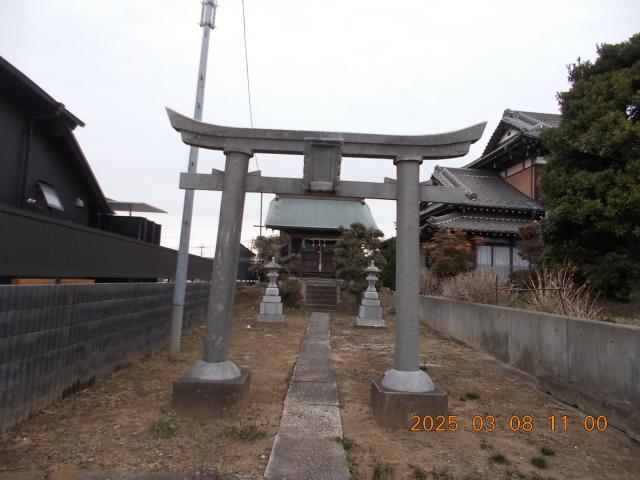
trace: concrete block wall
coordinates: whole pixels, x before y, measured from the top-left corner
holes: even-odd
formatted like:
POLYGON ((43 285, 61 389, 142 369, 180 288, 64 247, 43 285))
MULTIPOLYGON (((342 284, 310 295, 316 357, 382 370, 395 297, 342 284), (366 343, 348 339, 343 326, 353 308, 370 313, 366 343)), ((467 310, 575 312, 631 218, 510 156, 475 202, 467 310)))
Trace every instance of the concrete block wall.
MULTIPOLYGON (((157 348, 167 343, 172 309, 173 283, 121 283, 113 284, 17 286, 0 285, 0 431, 3 431, 60 398, 68 391, 110 373, 115 369, 140 358, 157 348)), ((193 283, 187 286, 184 327, 204 321, 208 301, 209 283, 193 283)))
POLYGON ((640 327, 601 322, 511 308, 465 302, 439 297, 422 296, 422 321, 433 328, 490 354, 503 362, 538 378, 541 387, 563 400, 578 406, 592 415, 610 415, 609 422, 640 440, 640 327))

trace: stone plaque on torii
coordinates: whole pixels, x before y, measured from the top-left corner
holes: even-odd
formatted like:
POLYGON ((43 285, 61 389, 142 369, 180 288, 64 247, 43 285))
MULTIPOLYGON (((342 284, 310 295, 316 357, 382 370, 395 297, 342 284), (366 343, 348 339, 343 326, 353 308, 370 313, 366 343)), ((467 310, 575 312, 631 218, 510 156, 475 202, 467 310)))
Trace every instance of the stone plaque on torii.
POLYGON ((426 185, 419 182, 419 167, 424 159, 444 159, 464 156, 483 133, 486 122, 465 129, 441 134, 412 136, 242 128, 221 126, 199 122, 167 109, 171 125, 180 132, 184 143, 197 147, 224 151, 226 158, 225 171, 213 169, 212 174, 180 173, 180 187, 184 189, 222 191, 219 222, 202 359, 174 384, 174 405, 180 410, 198 410, 219 416, 227 412, 241 410, 246 403, 250 372, 238 368, 228 357, 229 342, 245 192, 303 195, 309 197, 326 196, 396 200, 397 207, 396 226, 396 324, 394 368, 386 372, 381 380, 373 380, 372 399, 374 413, 379 423, 389 425, 405 425, 407 416, 419 409, 423 415, 446 415, 447 394, 435 386, 426 372, 420 370, 419 227, 419 201, 461 203, 472 194, 459 188, 426 185), (397 180, 385 178, 383 183, 340 180, 341 157, 361 157, 375 159, 392 159, 397 168, 397 180), (261 176, 260 171, 248 172, 249 160, 254 153, 289 154, 304 155, 304 174, 302 179, 261 176))

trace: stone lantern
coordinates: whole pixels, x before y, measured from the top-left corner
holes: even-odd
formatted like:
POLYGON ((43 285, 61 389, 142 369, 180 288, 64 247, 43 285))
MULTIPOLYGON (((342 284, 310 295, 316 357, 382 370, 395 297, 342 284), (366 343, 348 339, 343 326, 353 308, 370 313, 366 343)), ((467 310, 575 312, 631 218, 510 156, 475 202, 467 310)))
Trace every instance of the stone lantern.
POLYGON ((281 299, 276 281, 282 266, 277 263, 273 256, 271 262, 265 265, 264 267, 267 272, 267 276, 269 281, 265 294, 260 305, 260 313, 257 317, 258 322, 262 322, 281 323, 285 322, 285 316, 283 315, 283 311, 281 299))
POLYGON ((380 304, 379 297, 375 287, 379 274, 381 270, 375 266, 372 260, 370 264, 364 271, 367 275, 366 279, 368 283, 368 288, 364 293, 362 298, 356 323, 357 326, 380 327, 385 327, 385 323, 382 317, 383 310, 380 304))

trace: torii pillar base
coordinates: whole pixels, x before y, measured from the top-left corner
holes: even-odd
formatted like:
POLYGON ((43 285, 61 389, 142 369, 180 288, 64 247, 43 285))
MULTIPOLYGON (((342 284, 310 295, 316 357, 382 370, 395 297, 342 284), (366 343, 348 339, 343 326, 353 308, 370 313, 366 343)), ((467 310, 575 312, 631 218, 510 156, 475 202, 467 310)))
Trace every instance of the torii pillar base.
POLYGON ((434 430, 438 423, 437 416, 443 416, 446 422, 448 411, 448 393, 437 387, 432 391, 421 393, 396 391, 388 389, 382 386, 382 379, 372 380, 371 391, 371 403, 374 416, 378 425, 387 428, 402 428, 409 429, 416 424, 416 416, 421 417, 418 421, 418 428, 422 429, 422 421, 424 417, 429 416, 433 419, 434 430))
POLYGON ((242 414, 248 405, 250 379, 251 375, 249 370, 243 368, 239 369, 239 375, 234 378, 224 379, 216 379, 217 375, 211 376, 207 370, 211 370, 210 365, 221 365, 225 364, 207 364, 207 362, 198 362, 192 369, 173 383, 173 391, 172 406, 179 415, 198 418, 223 418, 236 417, 242 414))

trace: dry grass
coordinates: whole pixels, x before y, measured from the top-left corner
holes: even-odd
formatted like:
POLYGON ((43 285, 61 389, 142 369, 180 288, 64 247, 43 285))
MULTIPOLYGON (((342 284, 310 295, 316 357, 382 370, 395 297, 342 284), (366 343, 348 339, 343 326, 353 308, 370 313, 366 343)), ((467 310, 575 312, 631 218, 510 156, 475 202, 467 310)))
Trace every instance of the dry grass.
POLYGON ((420 295, 439 295, 439 285, 438 278, 433 274, 431 270, 426 268, 422 268, 420 276, 420 295))
POLYGON ((309 313, 287 309, 287 323, 283 325, 257 323, 256 318, 265 286, 245 286, 238 288, 230 341, 230 356, 240 367, 249 368, 252 374, 249 395, 249 404, 244 414, 237 418, 203 420, 184 417, 174 412, 171 405, 172 383, 202 357, 202 341, 205 329, 202 324, 184 333, 178 362, 169 362, 166 347, 98 381, 89 387, 54 403, 38 414, 0 434, 0 473, 3 469, 14 473, 16 478, 33 478, 24 472, 35 469, 51 476, 54 472, 75 468, 104 471, 157 472, 192 472, 204 465, 212 465, 234 478, 236 473, 252 478, 261 478, 266 466, 274 438, 279 428, 281 415, 290 377, 308 321, 309 313))
POLYGON ((565 432, 550 432, 548 417, 568 415, 568 422, 577 415, 574 410, 522 382, 517 375, 508 374, 471 347, 432 331, 424 324, 420 326, 422 361, 435 384, 448 392, 449 415, 457 415, 459 430, 443 432, 430 431, 412 432, 400 429, 383 429, 376 424, 371 408, 371 380, 377 378, 394 365, 394 334, 397 324, 389 310, 395 299, 384 291, 381 299, 385 309, 386 329, 355 329, 351 304, 343 306, 337 314, 332 314, 331 333, 332 359, 336 371, 343 435, 358 446, 347 451, 354 480, 370 480, 385 473, 384 464, 394 468, 392 479, 423 479, 488 480, 549 478, 560 479, 636 479, 640 461, 640 450, 635 442, 615 432, 575 431, 575 423, 565 432), (511 432, 508 423, 511 415, 530 415, 536 420, 532 432, 511 432), (475 432, 472 427, 473 417, 495 415, 497 429, 490 431, 475 432), (542 470, 530 463, 533 457, 547 458, 547 470, 542 470), (551 447, 557 455, 548 457, 541 452, 541 446, 551 447), (469 401, 465 394, 480 397, 469 401))
POLYGON ((492 270, 484 269, 468 271, 442 281, 441 286, 443 296, 456 299, 477 303, 505 305, 509 306, 513 305, 515 297, 511 291, 512 285, 508 279, 498 279, 496 286, 496 273, 492 270))
POLYGON ((575 267, 566 264, 556 269, 545 268, 533 274, 531 279, 532 289, 524 300, 526 307, 531 310, 565 315, 573 317, 596 320, 603 309, 597 305, 597 296, 588 284, 577 285, 574 280, 575 267))

